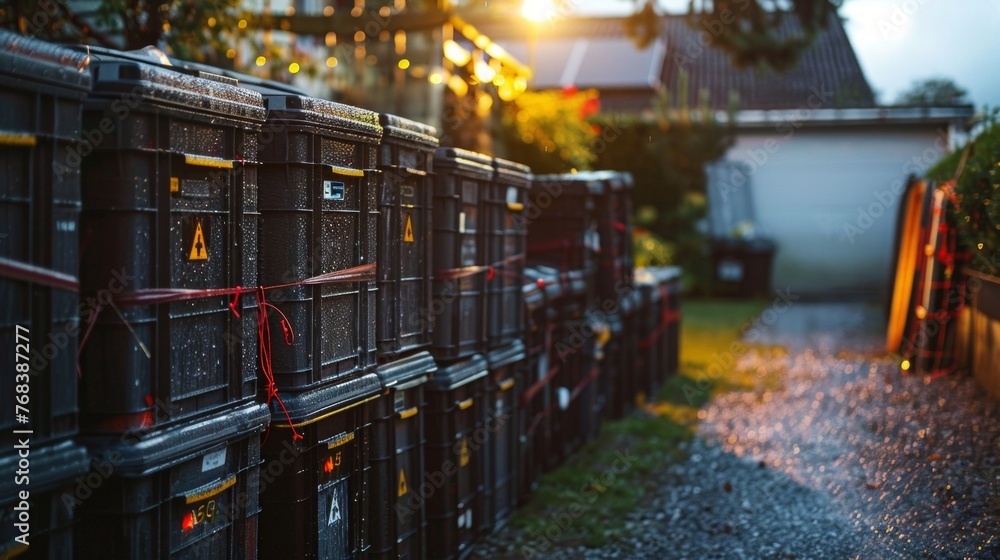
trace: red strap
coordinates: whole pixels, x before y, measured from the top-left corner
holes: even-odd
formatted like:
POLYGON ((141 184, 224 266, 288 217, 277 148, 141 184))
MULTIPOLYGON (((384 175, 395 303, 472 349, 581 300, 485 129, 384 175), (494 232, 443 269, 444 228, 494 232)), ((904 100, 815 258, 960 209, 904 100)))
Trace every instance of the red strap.
POLYGON ((525 260, 525 255, 522 253, 488 265, 483 265, 471 266, 460 268, 444 269, 436 272, 434 276, 436 280, 454 280, 468 277, 483 273, 487 273, 487 280, 492 280, 496 277, 498 268, 504 271, 500 273, 505 276, 510 276, 508 271, 503 270, 507 265, 525 260))
MULTIPOLYGON (((261 369, 266 381, 266 395, 268 406, 273 398, 282 410, 291 427, 293 440, 302 439, 302 435, 295 429, 288 411, 278 393, 273 371, 269 311, 276 311, 281 317, 280 325, 285 343, 290 346, 294 344, 295 334, 290 322, 280 309, 266 300, 266 291, 301 285, 321 285, 335 283, 345 283, 374 280, 376 275, 376 263, 364 265, 324 274, 291 283, 266 287, 246 288, 241 287, 197 290, 191 289, 149 289, 117 295, 111 304, 116 302, 123 305, 148 305, 232 295, 234 299, 227 305, 233 314, 239 317, 238 307, 241 294, 245 291, 256 291, 258 295, 257 317, 259 354, 261 369)), ((83 349, 99 314, 104 307, 99 306, 92 315, 78 347, 78 355, 83 349)))
POLYGON ((668 326, 680 320, 681 316, 681 312, 676 310, 665 308, 661 313, 661 320, 657 327, 648 337, 643 339, 638 342, 638 348, 645 350, 651 348, 663 333, 668 326))
POLYGON ((0 277, 29 282, 34 284, 51 287, 77 293, 79 292, 79 283, 76 277, 63 273, 10 259, 0 258, 0 277))
POLYGON ((521 402, 522 406, 526 406, 534 396, 558 374, 560 370, 560 366, 558 364, 551 367, 545 377, 535 383, 524 392, 521 396, 521 402))

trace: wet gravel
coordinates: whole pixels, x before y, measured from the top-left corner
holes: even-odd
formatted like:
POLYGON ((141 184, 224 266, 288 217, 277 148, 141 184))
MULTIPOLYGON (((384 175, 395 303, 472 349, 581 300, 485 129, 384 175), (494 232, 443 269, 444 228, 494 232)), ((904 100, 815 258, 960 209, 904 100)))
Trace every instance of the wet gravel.
MULTIPOLYGON (((628 518, 629 538, 601 548, 567 547, 543 551, 544 558, 823 559, 1000 558, 1000 403, 987 397, 968 374, 935 379, 902 374, 896 361, 883 355, 879 311, 860 305, 799 304, 766 328, 761 341, 786 345, 788 354, 770 358, 751 352, 738 358, 739 367, 762 373, 778 372, 779 385, 717 396, 702 409, 696 435, 686 447, 687 460, 665 466, 658 474, 656 488, 628 518)), ((492 537, 475 551, 479 556, 516 558, 526 537, 509 528, 492 537)))

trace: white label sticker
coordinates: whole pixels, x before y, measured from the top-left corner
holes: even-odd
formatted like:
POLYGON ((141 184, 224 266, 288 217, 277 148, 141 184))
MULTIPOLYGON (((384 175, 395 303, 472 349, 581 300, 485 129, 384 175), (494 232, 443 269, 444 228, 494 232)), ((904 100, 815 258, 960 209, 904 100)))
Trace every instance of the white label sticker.
POLYGON ((547 376, 549 368, 549 357, 547 352, 543 352, 539 358, 537 376, 538 374, 538 380, 542 380, 547 376))
POLYGON ((560 410, 566 411, 570 404, 571 396, 571 392, 569 388, 563 387, 558 387, 558 403, 560 410))
POLYGON ((76 231, 76 222, 72 221, 56 221, 56 230, 63 232, 71 232, 76 231))
POLYGON ((459 529, 466 528, 472 529, 473 517, 471 508, 458 516, 457 521, 457 525, 459 529))
POLYGON ((333 181, 324 181, 324 199, 328 200, 341 201, 345 199, 345 185, 343 182, 333 181))
POLYGON ((508 187, 507 189, 506 200, 507 204, 516 204, 520 203, 519 196, 519 189, 515 187, 508 187))
POLYGON ((464 234, 466 229, 465 226, 465 213, 463 212, 459 214, 458 229, 460 233, 464 234))
POLYGON ((202 472, 204 472, 223 466, 226 460, 226 448, 208 454, 203 457, 202 466, 202 472))
POLYGON ((741 261, 731 260, 724 260, 718 263, 718 275, 721 280, 726 281, 737 282, 742 280, 744 275, 743 267, 741 261))

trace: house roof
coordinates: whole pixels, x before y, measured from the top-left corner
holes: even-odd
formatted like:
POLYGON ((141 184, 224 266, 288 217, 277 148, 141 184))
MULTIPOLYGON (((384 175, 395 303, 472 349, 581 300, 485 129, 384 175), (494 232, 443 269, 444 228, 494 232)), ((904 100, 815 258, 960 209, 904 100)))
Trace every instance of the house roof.
MULTIPOLYGON (((572 85, 580 88, 653 90, 659 88, 667 42, 661 37, 648 49, 638 50, 629 38, 623 34, 620 19, 590 18, 565 22, 558 26, 540 26, 537 39, 513 36, 500 41, 514 57, 529 64, 534 63, 532 86, 537 89, 554 89, 572 85)), ((480 25, 479 29, 489 36, 503 35, 504 31, 480 25)))
MULTIPOLYGON (((822 107, 869 108, 877 105, 839 17, 832 15, 827 28, 819 31, 813 44, 801 57, 800 64, 784 74, 768 69, 737 69, 732 66, 728 53, 703 42, 710 34, 688 26, 684 16, 670 15, 663 17, 660 37, 646 50, 638 50, 625 32, 622 18, 564 18, 549 24, 542 24, 534 34, 530 27, 486 23, 478 25, 479 29, 502 44, 518 59, 534 64, 533 88, 550 89, 574 85, 580 88, 597 88, 604 91, 629 91, 644 98, 647 106, 651 90, 665 89, 676 100, 682 68, 688 75, 687 100, 696 107, 703 92, 707 92, 709 105, 715 109, 727 109, 733 91, 738 97, 740 110, 789 109, 810 106, 818 91, 823 93, 820 103, 822 107)), ((797 18, 785 17, 776 31, 780 36, 794 36, 801 31, 797 18)))
MULTIPOLYGON (((731 91, 738 95, 740 110, 783 109, 805 107, 813 108, 816 99, 824 107, 870 108, 876 106, 873 93, 865 77, 839 17, 832 14, 826 28, 819 31, 812 45, 802 54, 798 65, 783 74, 769 69, 737 69, 733 67, 727 53, 710 45, 703 49, 703 41, 710 36, 707 31, 690 28, 683 17, 674 16, 663 18, 663 28, 669 44, 662 79, 668 92, 677 92, 682 69, 688 73, 688 98, 694 106, 703 91, 708 93, 710 107, 724 110, 729 104, 731 91)), ((801 34, 801 26, 795 17, 788 16, 783 18, 775 33, 783 38, 801 34)))

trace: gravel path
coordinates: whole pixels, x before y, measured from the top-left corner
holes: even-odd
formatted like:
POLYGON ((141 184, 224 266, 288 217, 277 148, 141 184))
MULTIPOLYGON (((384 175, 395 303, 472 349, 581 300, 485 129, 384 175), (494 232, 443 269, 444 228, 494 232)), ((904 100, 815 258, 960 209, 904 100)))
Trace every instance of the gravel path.
MULTIPOLYGON (((781 387, 726 394, 711 400, 699 414, 700 422, 686 461, 665 466, 656 489, 630 517, 631 539, 599 549, 571 548, 545 551, 546 560, 566 558, 835 559, 1000 558, 1000 404, 987 398, 971 377, 963 375, 936 380, 901 375, 897 364, 883 357, 880 333, 871 327, 881 323, 878 312, 862 306, 798 304, 763 331, 762 341, 787 346, 787 356, 766 359, 752 352, 739 358, 739 367, 780 372, 781 387)), ((482 556, 502 556, 499 551, 516 551, 524 536, 506 528, 478 552, 482 556)))

